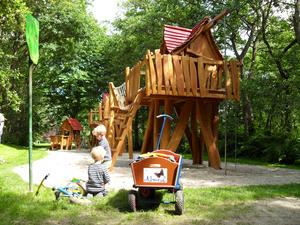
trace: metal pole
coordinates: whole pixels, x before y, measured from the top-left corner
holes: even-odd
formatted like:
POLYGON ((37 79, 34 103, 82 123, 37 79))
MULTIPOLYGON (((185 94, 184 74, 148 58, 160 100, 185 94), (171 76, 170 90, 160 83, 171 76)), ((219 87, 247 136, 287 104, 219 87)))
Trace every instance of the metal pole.
POLYGON ((165 127, 166 117, 164 117, 163 120, 162 128, 161 129, 158 142, 157 143, 156 149, 159 149, 160 145, 161 138, 163 131, 164 125, 165 127))
POLYGON ((31 192, 33 191, 32 186, 32 73, 34 68, 34 64, 32 62, 29 69, 29 192, 31 192))

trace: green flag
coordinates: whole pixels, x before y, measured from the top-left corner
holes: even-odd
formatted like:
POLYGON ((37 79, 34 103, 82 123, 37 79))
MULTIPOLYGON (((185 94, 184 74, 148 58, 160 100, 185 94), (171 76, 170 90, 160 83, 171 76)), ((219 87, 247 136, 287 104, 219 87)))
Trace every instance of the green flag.
POLYGON ((27 14, 29 15, 26 15, 26 39, 29 50, 30 57, 33 63, 36 64, 38 63, 39 55, 39 23, 31 14, 27 14))

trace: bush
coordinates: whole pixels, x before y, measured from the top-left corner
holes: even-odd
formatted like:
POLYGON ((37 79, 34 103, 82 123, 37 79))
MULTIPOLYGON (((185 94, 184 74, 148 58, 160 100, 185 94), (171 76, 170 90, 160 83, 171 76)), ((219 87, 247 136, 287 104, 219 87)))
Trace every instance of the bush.
POLYGON ((260 134, 262 135, 257 135, 250 138, 244 144, 241 148, 239 152, 239 156, 244 156, 257 159, 261 159, 271 163, 275 163, 294 164, 296 160, 300 158, 300 139, 293 138, 286 135, 279 136, 272 136, 266 135, 260 134))

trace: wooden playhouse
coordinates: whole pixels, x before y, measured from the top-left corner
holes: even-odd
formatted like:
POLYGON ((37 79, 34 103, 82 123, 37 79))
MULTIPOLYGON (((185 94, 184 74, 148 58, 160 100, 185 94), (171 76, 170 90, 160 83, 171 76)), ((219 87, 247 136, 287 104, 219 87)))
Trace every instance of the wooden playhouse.
POLYGON ((59 134, 51 136, 50 135, 51 147, 52 150, 57 149, 59 149, 64 150, 62 149, 71 150, 72 148, 72 143, 74 142, 76 146, 76 147, 79 151, 80 149, 81 140, 80 133, 83 129, 80 123, 77 119, 73 118, 70 118, 63 121, 61 127, 60 125, 60 129, 59 134))

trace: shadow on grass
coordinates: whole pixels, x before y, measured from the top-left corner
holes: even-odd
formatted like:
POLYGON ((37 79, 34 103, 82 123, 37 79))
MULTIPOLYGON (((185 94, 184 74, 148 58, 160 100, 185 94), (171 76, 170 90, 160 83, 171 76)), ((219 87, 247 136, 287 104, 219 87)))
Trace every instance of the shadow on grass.
MULTIPOLYGON (((114 195, 108 196, 108 200, 107 203, 109 206, 114 208, 121 212, 130 212, 131 210, 128 201, 128 195, 129 191, 124 189, 120 189, 122 190, 118 190, 114 195)), ((155 197, 154 197, 150 199, 146 199, 142 198, 138 193, 137 196, 137 210, 147 211, 151 211, 157 209, 159 206, 161 202, 163 194, 160 192, 156 192, 155 197)))

